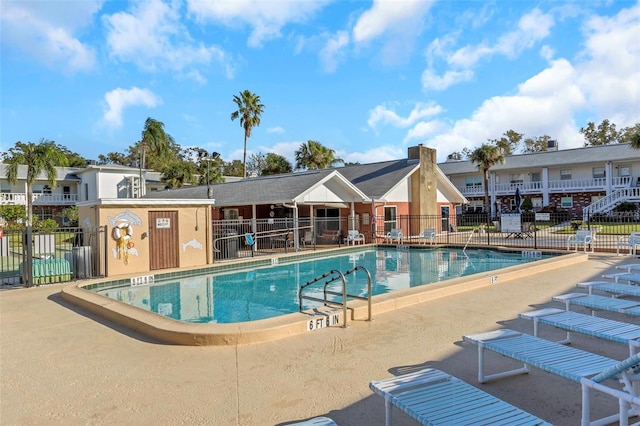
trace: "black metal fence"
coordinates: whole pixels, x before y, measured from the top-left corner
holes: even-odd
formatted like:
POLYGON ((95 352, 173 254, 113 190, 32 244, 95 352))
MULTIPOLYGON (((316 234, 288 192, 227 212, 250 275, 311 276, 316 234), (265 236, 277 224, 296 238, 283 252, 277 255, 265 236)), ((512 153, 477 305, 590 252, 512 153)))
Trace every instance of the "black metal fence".
POLYGON ((30 228, 4 229, 0 238, 0 283, 4 285, 14 285, 21 284, 27 286, 49 284, 96 277, 105 276, 106 259, 100 259, 97 253, 101 253, 106 257, 106 227, 101 227, 92 231, 88 231, 78 227, 49 229, 39 229, 30 228))
MULTIPOLYGON (((395 223, 396 228, 402 230, 403 242, 425 242, 421 235, 425 229, 436 229, 435 243, 443 244, 477 246, 500 246, 539 249, 566 249, 569 243, 573 250, 577 231, 588 230, 591 237, 586 249, 601 252, 612 252, 629 253, 628 239, 632 232, 640 232, 640 222, 635 216, 611 214, 598 216, 586 221, 571 218, 565 213, 542 213, 525 212, 518 214, 506 214, 499 217, 492 217, 486 214, 460 214, 446 217, 440 216, 400 216, 395 223)), ((383 229, 378 225, 378 235, 386 235, 383 229)))
MULTIPOLYGON (((590 240, 586 246, 587 251, 630 253, 628 241, 631 232, 640 232, 640 222, 636 216, 610 214, 597 216, 586 221, 569 217, 567 213, 524 213, 492 217, 483 213, 423 216, 407 215, 391 219, 380 216, 371 219, 369 223, 360 223, 360 218, 347 217, 325 218, 307 218, 259 219, 254 222, 250 219, 227 221, 214 221, 214 260, 223 260, 290 252, 294 250, 309 250, 349 244, 347 237, 349 229, 356 229, 363 234, 366 243, 398 243, 397 239, 390 239, 392 230, 400 230, 403 244, 433 243, 462 246, 498 246, 531 249, 545 249, 566 250, 569 243, 574 251, 577 230, 589 230, 590 240), (425 239, 425 230, 434 230, 435 237, 425 239), (246 234, 252 235, 247 242, 246 234)), ((578 243, 578 249, 583 250, 584 246, 578 243)))

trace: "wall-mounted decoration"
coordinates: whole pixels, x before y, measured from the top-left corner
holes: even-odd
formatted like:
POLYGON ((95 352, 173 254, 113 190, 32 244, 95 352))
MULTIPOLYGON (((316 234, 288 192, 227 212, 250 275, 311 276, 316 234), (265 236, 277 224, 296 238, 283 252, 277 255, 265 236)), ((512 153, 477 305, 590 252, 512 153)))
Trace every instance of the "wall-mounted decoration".
POLYGON ((191 247, 195 249, 203 250, 203 245, 194 238, 186 243, 182 243, 182 246, 183 252, 186 252, 187 247, 191 247))
POLYGON ((125 265, 128 264, 129 254, 133 254, 137 255, 137 249, 135 249, 135 244, 132 239, 134 233, 133 226, 131 223, 123 221, 114 226, 112 230, 112 236, 116 242, 116 247, 114 254, 117 259, 122 259, 125 265))

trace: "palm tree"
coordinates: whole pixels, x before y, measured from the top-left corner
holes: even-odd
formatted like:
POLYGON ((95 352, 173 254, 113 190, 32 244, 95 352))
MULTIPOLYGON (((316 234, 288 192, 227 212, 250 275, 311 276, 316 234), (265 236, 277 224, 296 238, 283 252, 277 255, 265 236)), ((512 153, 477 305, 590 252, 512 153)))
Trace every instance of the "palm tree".
POLYGON ((26 179, 27 187, 27 226, 30 227, 33 223, 33 186, 41 173, 45 173, 50 187, 55 188, 57 181, 57 166, 64 167, 68 165, 68 160, 64 153, 57 148, 55 142, 43 139, 37 145, 31 142, 25 143, 18 141, 14 147, 10 149, 5 161, 8 165, 6 173, 6 179, 12 184, 16 183, 18 179, 18 165, 27 165, 27 175, 26 179))
POLYGON ((147 163, 146 158, 146 151, 148 148, 150 154, 154 160, 151 168, 161 170, 173 158, 170 154, 171 149, 175 144, 171 136, 164 131, 164 123, 149 117, 145 122, 138 148, 141 150, 140 157, 140 168, 145 168, 147 163))
POLYGON ((310 170, 321 169, 325 169, 343 161, 335 156, 335 150, 326 147, 317 141, 309 140, 308 142, 301 145, 299 150, 295 151, 296 169, 300 169, 305 168, 310 170))
POLYGON ((237 95, 234 95, 233 100, 239 109, 231 113, 231 120, 240 119, 240 125, 244 130, 244 143, 243 166, 243 178, 246 178, 246 152, 247 140, 251 135, 252 128, 260 125, 260 117, 263 112, 264 106, 261 101, 259 96, 246 90, 237 95))
POLYGON ((485 196, 484 204, 487 212, 491 212, 489 197, 489 188, 488 184, 489 178, 489 169, 496 164, 499 163, 503 164, 505 160, 500 149, 496 145, 484 144, 469 153, 469 159, 472 163, 476 164, 478 168, 483 174, 483 181, 485 196))

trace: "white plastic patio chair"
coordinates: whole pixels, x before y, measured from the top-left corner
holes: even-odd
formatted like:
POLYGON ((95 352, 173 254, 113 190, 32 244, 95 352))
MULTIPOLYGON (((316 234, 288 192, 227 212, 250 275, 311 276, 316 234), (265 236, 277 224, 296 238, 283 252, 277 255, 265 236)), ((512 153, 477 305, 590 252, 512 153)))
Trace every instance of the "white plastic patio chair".
POLYGON ((620 247, 627 247, 630 255, 636 255, 638 246, 640 246, 640 232, 631 232, 628 237, 619 237, 616 246, 616 252, 619 257, 620 253, 620 247))
POLYGON ((349 230, 348 232, 347 239, 347 243, 350 244, 356 245, 357 244, 363 244, 365 243, 365 239, 364 235, 357 230, 349 230))
POLYGON ((386 242, 391 243, 395 241, 399 242, 397 243, 402 245, 402 241, 403 237, 401 229, 391 229, 391 231, 386 234, 386 239, 385 237, 386 242))
POLYGON ((575 235, 569 236, 567 240, 567 251, 570 251, 572 246, 574 247, 576 252, 578 250, 578 246, 582 246, 585 253, 587 252, 587 247, 590 247, 590 251, 593 252, 594 250, 593 246, 591 243, 593 239, 591 230, 578 230, 575 235))
POLYGON ((433 228, 428 228, 423 231, 423 232, 419 237, 419 238, 422 242, 422 243, 426 245, 427 241, 431 244, 433 245, 435 242, 437 236, 436 234, 436 230, 433 228))

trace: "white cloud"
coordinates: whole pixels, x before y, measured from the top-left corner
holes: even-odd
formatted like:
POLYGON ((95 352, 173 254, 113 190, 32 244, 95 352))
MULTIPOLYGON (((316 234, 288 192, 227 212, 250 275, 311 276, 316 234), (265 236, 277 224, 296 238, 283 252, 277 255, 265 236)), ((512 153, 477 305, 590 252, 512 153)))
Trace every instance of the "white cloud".
POLYGON ((373 163, 378 162, 398 159, 399 158, 406 158, 406 151, 404 148, 400 148, 396 145, 381 145, 366 151, 347 152, 338 150, 336 153, 338 157, 347 162, 357 162, 363 164, 373 163))
POLYGON ((435 70, 427 68, 423 73, 421 79, 422 86, 425 91, 433 90, 440 91, 444 90, 454 85, 472 80, 474 76, 474 72, 470 70, 454 71, 452 70, 446 71, 442 76, 436 75, 435 70))
POLYGON ((408 131, 406 136, 403 141, 405 144, 415 139, 422 140, 432 136, 437 133, 447 129, 447 125, 439 120, 432 120, 430 121, 423 121, 419 122, 412 128, 408 131))
POLYGON ((587 97, 591 111, 598 117, 597 121, 607 118, 621 127, 630 126, 640 121, 640 5, 636 4, 612 17, 594 17, 587 22, 584 30, 587 36, 585 48, 580 56, 581 62, 576 65, 578 76, 577 81, 587 97))
POLYGON ((333 73, 337 68, 339 60, 344 56, 344 49, 348 46, 349 40, 349 34, 345 31, 339 31, 332 36, 331 36, 319 53, 320 61, 324 70, 329 73, 333 73))
POLYGON ((399 7, 397 0, 374 0, 371 8, 363 13, 358 20, 353 29, 353 35, 355 43, 364 43, 380 37, 390 32, 395 33, 409 31, 415 31, 421 28, 421 24, 425 15, 432 5, 432 1, 416 0, 404 0, 399 7))
POLYGON ((327 4, 328 0, 314 1, 286 0, 273 1, 251 0, 216 1, 187 0, 188 12, 195 16, 198 21, 211 21, 231 27, 250 26, 252 30, 247 42, 250 47, 259 47, 266 41, 280 37, 282 28, 287 24, 304 22, 310 18, 327 4))
POLYGON ((369 112, 368 126, 374 129, 381 124, 387 124, 395 127, 406 128, 425 118, 434 116, 439 114, 442 112, 442 108, 438 105, 434 103, 417 103, 407 117, 401 117, 396 112, 384 105, 378 105, 369 112))
MULTIPOLYGON (((535 9, 520 18, 517 28, 500 36, 494 44, 485 42, 475 45, 469 45, 453 50, 453 46, 459 36, 456 32, 436 39, 430 43, 426 50, 427 66, 422 76, 422 85, 424 90, 444 90, 454 85, 472 80, 474 73, 473 68, 484 59, 496 55, 503 55, 510 58, 515 58, 526 49, 532 48, 536 43, 547 37, 554 22, 551 14, 544 14, 539 9, 535 9), (436 64, 442 60, 448 68, 444 72, 438 73, 436 64)), ((550 54, 547 49, 542 54, 550 54)))
POLYGON ((95 15, 101 7, 102 1, 71 2, 62 7, 57 2, 34 2, 2 1, 0 5, 0 39, 3 46, 18 50, 30 56, 52 68, 57 68, 70 73, 94 69, 96 61, 94 50, 73 35, 92 23, 95 15))
POLYGON ((267 133, 276 134, 281 134, 285 133, 285 129, 279 126, 275 126, 267 129, 267 133))
POLYGON ((107 43, 111 57, 123 61, 135 63, 140 68, 149 71, 164 69, 179 71, 186 70, 186 75, 199 82, 205 81, 201 73, 190 69, 191 67, 207 65, 214 63, 219 64, 228 78, 233 78, 234 66, 227 53, 219 47, 193 41, 186 27, 181 22, 179 3, 164 3, 158 0, 133 3, 130 12, 120 12, 104 17, 104 21, 107 28, 107 43))
POLYGON ((135 87, 129 89, 117 88, 105 94, 104 98, 108 108, 103 117, 104 122, 108 125, 115 127, 122 127, 122 114, 125 108, 132 106, 143 105, 152 108, 160 104, 161 101, 154 93, 147 89, 142 89, 135 87))
POLYGON ((394 63, 405 57, 412 51, 416 39, 422 32, 425 26, 426 16, 434 1, 418 0, 402 0, 400 7, 396 0, 374 0, 372 7, 364 12, 358 19, 352 30, 352 39, 357 46, 371 43, 375 40, 381 40, 382 44, 381 51, 381 58, 383 63, 394 63))

